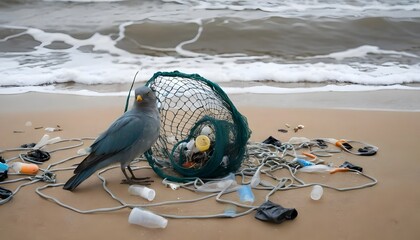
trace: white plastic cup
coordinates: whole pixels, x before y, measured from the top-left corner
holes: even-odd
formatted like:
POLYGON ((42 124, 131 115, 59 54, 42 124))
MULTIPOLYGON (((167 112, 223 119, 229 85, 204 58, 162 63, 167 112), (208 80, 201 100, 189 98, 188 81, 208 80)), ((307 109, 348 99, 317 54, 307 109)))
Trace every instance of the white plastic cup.
POLYGON ((310 195, 312 200, 316 200, 316 201, 320 199, 322 197, 323 193, 323 187, 319 185, 314 185, 313 187, 310 195))
POLYGON ((131 224, 134 224, 142 226, 149 228, 166 228, 168 221, 168 220, 160 216, 149 211, 138 208, 133 208, 129 216, 128 222, 131 224))
POLYGON ((154 190, 144 186, 138 185, 130 185, 128 189, 128 192, 132 195, 143 197, 149 201, 153 201, 153 198, 154 200, 156 194, 154 190))

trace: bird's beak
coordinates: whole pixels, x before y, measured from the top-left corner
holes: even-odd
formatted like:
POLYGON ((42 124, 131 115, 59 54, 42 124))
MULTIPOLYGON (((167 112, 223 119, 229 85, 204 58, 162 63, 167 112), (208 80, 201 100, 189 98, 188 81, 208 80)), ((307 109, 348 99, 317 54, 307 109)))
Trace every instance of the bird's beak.
POLYGON ((139 94, 136 98, 137 103, 138 102, 141 102, 143 99, 139 94))

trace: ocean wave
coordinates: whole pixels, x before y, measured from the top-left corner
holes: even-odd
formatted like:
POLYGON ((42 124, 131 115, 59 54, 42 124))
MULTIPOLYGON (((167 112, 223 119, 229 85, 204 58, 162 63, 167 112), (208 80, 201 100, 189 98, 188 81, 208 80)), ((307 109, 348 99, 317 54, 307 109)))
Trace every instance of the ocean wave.
MULTIPOLYGON (((379 88, 420 82, 420 46, 418 40, 420 36, 420 4, 415 1, 401 1, 397 4, 389 0, 367 1, 333 0, 305 1, 250 1, 182 0, 174 1, 130 0, 115 2, 109 0, 81 3, 57 0, 43 1, 8 0, 0 3, 0 86, 3 91, 15 91, 13 87, 21 87, 24 92, 26 88, 59 86, 47 91, 62 91, 63 85, 75 85, 93 86, 130 83, 136 72, 141 71, 136 81, 147 81, 155 72, 178 70, 187 73, 197 73, 210 80, 222 84, 229 83, 229 87, 242 87, 228 91, 272 91, 264 86, 268 83, 295 83, 344 84, 347 89, 353 85, 379 88)), ((323 91, 328 88, 317 89, 310 86, 311 90, 323 91)))
POLYGON ((397 56, 406 57, 419 58, 419 56, 418 55, 406 52, 387 50, 383 50, 376 46, 373 46, 365 45, 356 48, 350 49, 344 51, 336 52, 325 55, 319 55, 308 57, 299 57, 302 59, 307 59, 328 58, 332 58, 338 60, 342 60, 346 58, 365 58, 368 54, 389 55, 393 55, 397 56))
MULTIPOLYGON (((222 87, 223 91, 230 95, 237 94, 282 94, 303 93, 326 92, 364 92, 369 91, 392 90, 420 91, 420 87, 411 87, 397 84, 388 86, 379 86, 351 85, 329 85, 314 87, 303 87, 287 88, 268 86, 237 87, 222 87)), ((100 97, 115 96, 127 96, 129 91, 113 92, 102 92, 84 89, 76 90, 60 89, 62 88, 51 85, 49 86, 34 86, 18 87, 0 88, 0 95, 22 94, 32 92, 40 93, 57 94, 100 97)))

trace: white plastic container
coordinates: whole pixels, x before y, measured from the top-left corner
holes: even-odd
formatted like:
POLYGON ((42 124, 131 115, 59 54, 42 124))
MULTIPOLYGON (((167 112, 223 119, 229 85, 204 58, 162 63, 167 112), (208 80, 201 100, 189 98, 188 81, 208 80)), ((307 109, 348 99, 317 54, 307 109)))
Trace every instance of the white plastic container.
POLYGON ((204 126, 201 131, 200 135, 204 135, 208 136, 214 131, 208 126, 204 126))
POLYGON ((310 195, 311 199, 316 201, 320 199, 322 197, 323 193, 323 187, 319 185, 314 185, 313 187, 310 195))
POLYGON ((130 185, 128 189, 128 192, 132 195, 143 197, 149 201, 153 201, 154 197, 155 199, 156 194, 154 190, 144 186, 138 185, 130 185))
POLYGON ((131 224, 134 224, 149 228, 166 228, 168 221, 168 220, 160 216, 149 211, 138 208, 133 208, 129 216, 128 222, 131 224))
POLYGON ((14 162, 11 166, 11 167, 16 173, 34 175, 38 173, 39 167, 35 164, 30 163, 14 162))

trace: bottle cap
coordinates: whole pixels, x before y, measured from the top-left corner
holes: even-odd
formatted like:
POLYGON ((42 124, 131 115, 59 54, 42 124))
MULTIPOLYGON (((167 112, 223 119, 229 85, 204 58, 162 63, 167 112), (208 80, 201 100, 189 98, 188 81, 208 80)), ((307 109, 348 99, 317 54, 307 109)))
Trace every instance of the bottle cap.
POLYGON ((210 147, 210 138, 205 135, 199 135, 195 140, 195 144, 197 149, 202 152, 207 151, 210 147))
POLYGON ((320 199, 321 199, 321 198, 323 194, 323 187, 319 185, 314 185, 311 192, 310 197, 311 195, 311 199, 316 201, 320 199))

